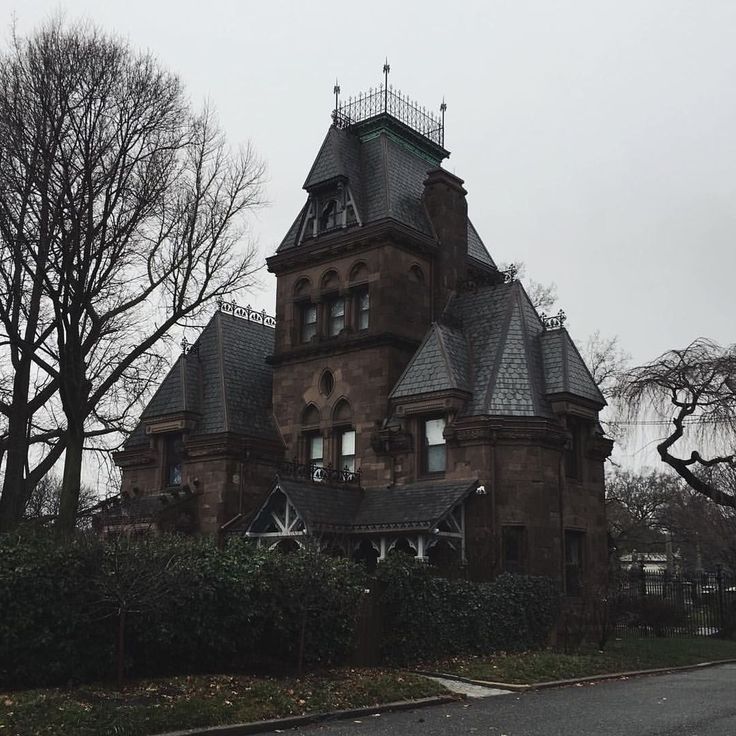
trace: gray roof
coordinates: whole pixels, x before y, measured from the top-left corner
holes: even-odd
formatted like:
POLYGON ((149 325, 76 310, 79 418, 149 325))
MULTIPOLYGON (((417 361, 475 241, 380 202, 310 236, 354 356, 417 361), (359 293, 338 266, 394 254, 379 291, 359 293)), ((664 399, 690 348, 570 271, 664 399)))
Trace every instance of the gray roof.
MULTIPOLYGON (((337 531, 348 533, 379 531, 384 529, 419 530, 431 529, 476 488, 477 482, 422 482, 388 488, 364 489, 349 486, 337 487, 324 484, 277 478, 272 494, 280 490, 284 492, 305 522, 309 533, 320 531, 337 531)), ((268 501, 250 525, 249 530, 257 528, 261 514, 268 510, 268 501)))
POLYGON ((470 220, 468 220, 467 239, 468 237, 468 255, 472 258, 487 266, 491 266, 495 269, 497 267, 477 231, 470 220))
MULTIPOLYGON (((425 156, 413 146, 388 130, 384 130, 362 139, 356 132, 331 126, 303 186, 309 192, 338 179, 346 182, 355 203, 361 223, 365 225, 388 219, 394 220, 426 236, 434 238, 434 233, 423 205, 422 196, 428 172, 437 167, 437 162, 425 156)), ((497 268, 473 225, 468 220, 468 255, 473 261, 488 267, 497 268)), ((300 232, 307 210, 305 205, 290 228, 277 250, 281 252, 297 246, 300 232)))
POLYGON ((594 402, 603 405, 607 404, 605 400, 568 332, 564 329, 548 331, 542 335, 542 352, 545 370, 546 393, 550 394, 567 393, 587 398, 594 402))
POLYGON ((400 398, 429 392, 454 389, 469 392, 471 385, 467 345, 464 335, 459 331, 444 324, 434 323, 417 352, 390 394, 390 398, 400 398))
POLYGON ((508 284, 486 285, 454 297, 448 307, 445 318, 446 322, 432 325, 425 339, 391 393, 392 400, 460 388, 471 393, 462 413, 466 416, 527 416, 552 417, 552 410, 546 395, 562 391, 603 404, 603 399, 566 330, 545 330, 521 283, 517 281, 508 284))
POLYGON ((146 443, 145 424, 154 420, 189 412, 196 423, 190 437, 226 432, 230 432, 258 438, 277 439, 278 434, 271 410, 272 370, 265 360, 273 352, 275 331, 271 328, 230 314, 217 311, 187 354, 180 356, 142 413, 140 422, 125 444, 125 449, 146 443))

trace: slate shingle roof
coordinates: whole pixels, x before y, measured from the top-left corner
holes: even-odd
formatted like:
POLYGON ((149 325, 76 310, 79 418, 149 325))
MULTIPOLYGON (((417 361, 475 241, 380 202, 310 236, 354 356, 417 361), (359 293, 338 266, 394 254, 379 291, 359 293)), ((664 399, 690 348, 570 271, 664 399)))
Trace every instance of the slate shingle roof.
POLYGON ((542 336, 542 352, 545 370, 545 380, 547 394, 568 393, 586 398, 601 405, 605 405, 605 400, 592 377, 579 352, 565 329, 546 332, 542 336))
POLYGON ((274 351, 274 329, 219 311, 214 315, 188 353, 180 356, 142 413, 140 422, 125 444, 126 449, 146 443, 145 424, 155 419, 190 412, 195 420, 195 427, 189 437, 225 432, 232 432, 265 439, 278 439, 278 434, 271 411, 272 371, 265 359, 274 351))
POLYGON ((392 391, 390 398, 399 398, 431 392, 454 389, 469 392, 471 388, 466 340, 462 333, 444 324, 434 323, 417 352, 392 391))
MULTIPOLYGON (((339 178, 346 181, 358 211, 360 220, 365 225, 388 219, 392 219, 428 237, 435 237, 422 202, 422 195, 428 172, 438 164, 424 157, 416 150, 384 131, 362 140, 356 133, 348 129, 338 129, 333 126, 329 129, 305 182, 304 188, 310 191, 339 178)), ((468 220, 468 256, 474 261, 487 267, 497 268, 473 225, 468 220)), ((276 251, 281 252, 297 246, 302 224, 307 211, 305 204, 276 251)))
POLYGON ((462 413, 466 416, 525 416, 552 417, 552 410, 546 395, 563 391, 604 405, 604 400, 566 330, 545 331, 541 321, 520 282, 481 287, 453 298, 447 312, 451 326, 440 323, 433 324, 425 339, 391 393, 393 400, 464 387, 471 393, 462 413))
MULTIPOLYGON (((365 532, 385 529, 404 530, 430 530, 458 504, 475 490, 477 482, 432 482, 416 483, 389 488, 361 489, 354 487, 335 487, 316 483, 277 479, 277 483, 272 493, 280 489, 285 493, 304 521, 310 534, 318 531, 365 532)), ((257 523, 258 515, 251 526, 257 523)))

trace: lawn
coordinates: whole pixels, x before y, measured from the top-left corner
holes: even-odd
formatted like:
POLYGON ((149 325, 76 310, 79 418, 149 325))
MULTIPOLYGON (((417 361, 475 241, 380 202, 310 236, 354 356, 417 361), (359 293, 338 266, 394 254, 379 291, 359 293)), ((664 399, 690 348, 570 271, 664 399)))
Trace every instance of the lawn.
POLYGON ((146 736, 172 730, 251 721, 379 704, 447 693, 442 687, 424 678, 396 671, 344 668, 297 678, 274 679, 245 676, 201 676, 139 681, 130 684, 122 691, 106 685, 92 685, 69 689, 47 689, 0 693, 0 734, 24 736, 70 734, 77 736, 115 735, 120 736, 146 736))
POLYGON ((574 678, 626 671, 680 666, 721 659, 736 658, 736 641, 705 638, 677 639, 627 639, 611 641, 604 651, 585 649, 571 655, 550 650, 517 654, 500 654, 491 656, 455 657, 426 664, 421 669, 429 669, 460 675, 474 679, 523 684, 574 678))

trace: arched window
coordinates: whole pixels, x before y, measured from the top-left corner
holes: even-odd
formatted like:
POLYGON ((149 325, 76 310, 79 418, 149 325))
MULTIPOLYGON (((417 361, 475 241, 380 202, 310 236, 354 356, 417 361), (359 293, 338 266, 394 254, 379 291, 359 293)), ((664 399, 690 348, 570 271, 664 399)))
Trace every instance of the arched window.
POLYGON ((319 425, 321 417, 319 410, 314 404, 309 404, 305 409, 302 415, 302 425, 306 427, 319 425))
POLYGON ((364 281, 368 279, 369 273, 368 268, 364 262, 360 261, 353 265, 350 271, 350 281, 353 282, 360 281, 364 281))
POLYGON ((310 291, 311 283, 307 277, 299 278, 295 284, 293 292, 295 297, 303 297, 308 295, 310 291))
POLYGON ((321 288, 323 291, 333 289, 338 289, 340 281, 338 273, 333 268, 324 274, 321 280, 321 288))

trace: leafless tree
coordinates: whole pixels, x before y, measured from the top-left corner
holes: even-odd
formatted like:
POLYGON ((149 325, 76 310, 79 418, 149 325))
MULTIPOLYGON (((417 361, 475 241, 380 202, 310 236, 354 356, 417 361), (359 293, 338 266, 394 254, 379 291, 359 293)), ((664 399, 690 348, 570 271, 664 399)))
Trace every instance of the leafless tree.
POLYGON ((736 508, 736 488, 732 482, 732 470, 736 464, 734 449, 736 440, 736 345, 725 348, 710 340, 699 338, 684 349, 668 351, 652 362, 632 369, 619 378, 615 394, 629 417, 668 424, 671 419, 671 429, 656 446, 661 460, 673 469, 692 489, 722 506, 736 508))
MULTIPOLYGON (((49 456, 64 453, 63 485, 58 524, 61 531, 72 530, 78 506, 84 442, 125 429, 141 399, 159 378, 166 363, 165 340, 178 323, 197 316, 219 299, 233 295, 254 284, 255 248, 244 243, 244 214, 260 203, 263 167, 249 147, 236 152, 230 151, 209 108, 197 114, 189 107, 179 81, 148 55, 134 53, 126 44, 89 27, 67 27, 55 20, 28 39, 19 39, 0 62, 0 111, 13 110, 0 123, 11 135, 0 140, 0 184, 10 205, 3 208, 9 224, 0 231, 6 249, 19 252, 28 286, 40 292, 37 310, 41 316, 29 329, 30 313, 24 320, 33 341, 23 336, 10 340, 20 355, 47 378, 36 391, 44 406, 55 395, 61 410, 44 425, 25 414, 22 428, 8 427, 9 449, 23 428, 27 463, 29 428, 50 444, 49 456), (33 140, 40 125, 44 142, 31 161, 19 142, 33 140), (17 224, 19 211, 26 219, 17 224)), ((0 528, 14 525, 30 489, 26 477, 6 474, 0 528)), ((11 296, 25 303, 14 285, 11 296)), ((30 394, 27 381, 17 395, 30 394)))
POLYGON ((683 485, 680 479, 672 474, 653 470, 638 472, 628 470, 616 469, 606 477, 606 512, 610 537, 619 551, 635 549, 641 551, 664 542, 664 532, 669 530, 665 520, 667 509, 680 497, 683 485))
MULTIPOLYGON (((25 519, 40 520, 53 520, 58 516, 62 491, 61 479, 53 474, 47 474, 32 488, 24 514, 25 519)), ((92 506, 99 500, 94 489, 82 484, 79 499, 80 509, 84 509, 92 506)))

